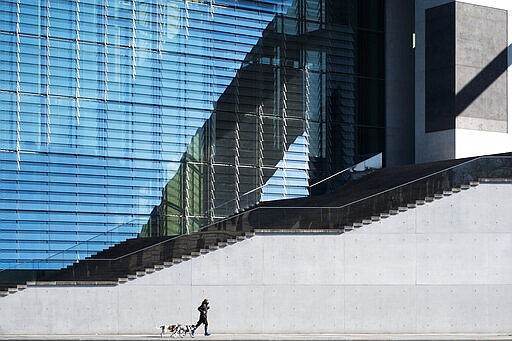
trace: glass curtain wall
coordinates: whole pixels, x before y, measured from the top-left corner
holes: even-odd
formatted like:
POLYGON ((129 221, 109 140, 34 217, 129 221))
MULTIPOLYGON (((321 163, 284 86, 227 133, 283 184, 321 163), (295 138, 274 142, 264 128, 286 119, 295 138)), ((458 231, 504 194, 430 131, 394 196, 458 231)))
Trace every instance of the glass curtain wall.
POLYGON ((21 1, 11 0, 0 2, 0 102, 0 268, 33 266, 25 261, 61 254, 58 261, 50 259, 37 265, 50 269, 61 267, 130 237, 186 233, 262 201, 308 195, 308 184, 356 162, 366 154, 383 150, 382 6, 380 1, 308 0, 50 0, 21 1))

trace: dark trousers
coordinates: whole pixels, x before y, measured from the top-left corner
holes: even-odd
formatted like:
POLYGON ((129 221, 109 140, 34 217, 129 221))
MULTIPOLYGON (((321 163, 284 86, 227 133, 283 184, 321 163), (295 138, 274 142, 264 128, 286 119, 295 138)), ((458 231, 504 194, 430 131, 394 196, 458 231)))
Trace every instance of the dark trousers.
POLYGON ((201 316, 195 327, 196 330, 201 324, 204 324, 204 330, 205 334, 207 333, 208 323, 207 318, 201 316))

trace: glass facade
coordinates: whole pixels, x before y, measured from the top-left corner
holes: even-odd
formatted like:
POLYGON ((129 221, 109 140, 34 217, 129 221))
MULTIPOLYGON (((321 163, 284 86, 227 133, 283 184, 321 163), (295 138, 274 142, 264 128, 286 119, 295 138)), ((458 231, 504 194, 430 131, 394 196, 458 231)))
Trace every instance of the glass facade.
POLYGON ((128 238, 186 233, 262 201, 309 195, 309 185, 384 148, 383 1, 307 0, 25 0, 0 2, 0 237, 0 268, 33 269, 33 259, 41 259, 38 268, 57 269, 128 238))

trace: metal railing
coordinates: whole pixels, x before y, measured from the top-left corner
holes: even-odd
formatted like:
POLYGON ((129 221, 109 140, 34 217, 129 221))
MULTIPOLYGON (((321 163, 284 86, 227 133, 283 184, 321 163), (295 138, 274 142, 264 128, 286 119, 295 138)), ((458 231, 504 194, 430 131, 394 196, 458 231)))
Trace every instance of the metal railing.
POLYGON ((306 206, 259 206, 213 223, 190 235, 183 235, 166 240, 119 257, 96 259, 88 259, 75 264, 72 268, 57 274, 48 275, 33 273, 32 280, 112 280, 150 268, 156 265, 206 250, 210 247, 258 229, 341 229, 345 226, 397 208, 454 188, 458 188, 480 178, 512 178, 512 154, 505 155, 485 156, 460 160, 455 160, 450 163, 441 163, 422 169, 420 165, 410 170, 416 178, 408 179, 402 175, 408 173, 406 168, 402 173, 392 170, 383 170, 372 174, 373 179, 366 180, 377 184, 381 181, 390 180, 387 184, 377 187, 369 186, 365 189, 358 188, 348 195, 346 202, 336 205, 306 206))
MULTIPOLYGON (((377 153, 360 162, 328 176, 312 184, 307 186, 310 195, 312 195, 313 189, 317 188, 323 185, 328 184, 326 188, 321 189, 315 194, 324 193, 336 189, 339 185, 330 184, 342 175, 359 171, 365 171, 369 169, 367 165, 372 164, 375 166, 370 169, 377 169, 382 168, 382 153, 377 153), (377 159, 381 161, 374 161, 377 159)), ((260 202, 259 198, 261 195, 261 191, 270 184, 265 184, 247 191, 238 197, 240 198, 234 198, 224 202, 214 208, 216 212, 220 209, 234 203, 238 200, 241 210, 245 210, 251 206, 255 206, 260 202), (250 195, 255 195, 256 197, 249 198, 250 195)), ((229 209, 224 212, 223 216, 240 213, 229 209)), ((207 215, 206 211, 203 215, 207 215)))
POLYGON ((100 232, 85 240, 78 242, 71 246, 63 250, 60 250, 44 258, 35 258, 15 263, 8 267, 0 270, 0 273, 10 270, 19 269, 33 269, 48 268, 47 263, 64 263, 67 265, 71 261, 81 261, 81 254, 90 255, 95 252, 102 251, 95 247, 89 246, 93 243, 97 244, 100 242, 110 246, 116 244, 117 238, 113 237, 121 233, 125 235, 132 235, 132 237, 137 237, 137 232, 121 232, 122 229, 132 225, 139 225, 140 218, 136 218, 126 222, 122 223, 106 231, 100 232), (38 264, 43 264, 42 266, 38 266, 38 264), (76 257, 71 257, 72 254, 76 257))

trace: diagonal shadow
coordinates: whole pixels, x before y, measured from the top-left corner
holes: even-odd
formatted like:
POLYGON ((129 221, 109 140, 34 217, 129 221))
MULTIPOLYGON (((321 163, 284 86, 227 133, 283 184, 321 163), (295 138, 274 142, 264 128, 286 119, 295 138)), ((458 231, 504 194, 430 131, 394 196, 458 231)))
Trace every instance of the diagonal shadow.
POLYGON ((488 64, 467 84, 455 95, 455 116, 459 115, 467 108, 495 81, 506 71, 511 62, 511 58, 508 57, 512 52, 511 45, 505 48, 488 64))

